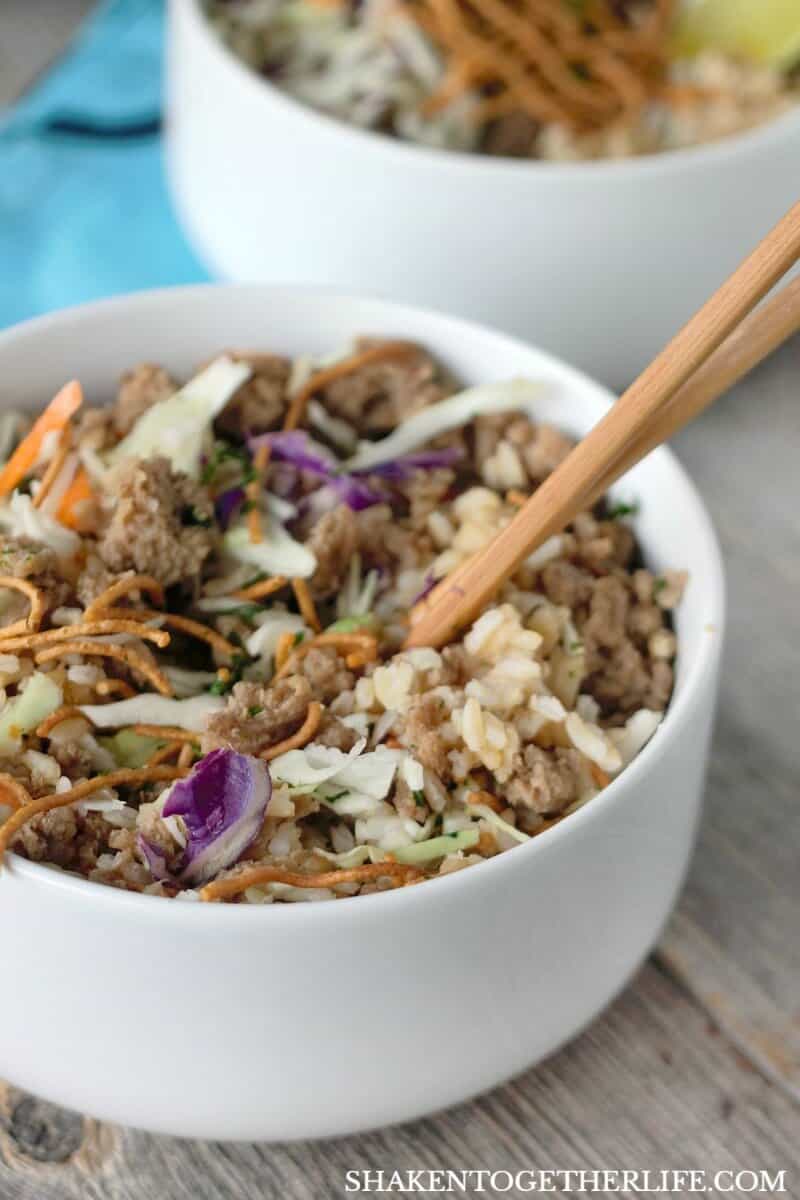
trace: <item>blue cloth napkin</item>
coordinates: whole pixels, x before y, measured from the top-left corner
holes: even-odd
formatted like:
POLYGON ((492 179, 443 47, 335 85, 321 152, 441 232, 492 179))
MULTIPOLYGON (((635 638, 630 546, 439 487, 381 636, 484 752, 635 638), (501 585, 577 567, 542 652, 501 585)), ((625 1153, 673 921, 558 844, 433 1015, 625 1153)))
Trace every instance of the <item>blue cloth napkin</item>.
POLYGON ((0 327, 66 305, 132 290, 208 279, 207 273, 186 242, 176 220, 165 186, 160 130, 163 28, 163 0, 105 0, 81 29, 70 49, 41 82, 11 109, 0 114, 0 327))

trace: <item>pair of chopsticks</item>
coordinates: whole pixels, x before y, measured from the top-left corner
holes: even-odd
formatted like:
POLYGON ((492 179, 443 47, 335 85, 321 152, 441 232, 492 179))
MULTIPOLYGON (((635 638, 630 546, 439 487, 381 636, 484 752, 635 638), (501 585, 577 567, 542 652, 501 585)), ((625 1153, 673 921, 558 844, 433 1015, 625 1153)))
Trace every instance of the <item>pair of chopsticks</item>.
POLYGON ((563 530, 578 513, 593 505, 617 479, 653 449, 686 425, 800 328, 800 279, 793 280, 754 312, 755 307, 800 258, 800 202, 780 222, 632 384, 613 407, 537 489, 506 528, 485 547, 447 577, 413 610, 407 646, 441 646, 472 621, 530 553, 550 537, 563 530))

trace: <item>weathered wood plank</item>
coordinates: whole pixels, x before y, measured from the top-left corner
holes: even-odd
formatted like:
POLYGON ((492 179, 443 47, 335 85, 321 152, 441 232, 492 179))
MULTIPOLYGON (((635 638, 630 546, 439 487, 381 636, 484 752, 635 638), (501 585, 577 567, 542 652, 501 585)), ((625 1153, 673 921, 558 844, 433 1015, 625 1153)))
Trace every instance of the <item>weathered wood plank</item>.
MULTIPOLYGON (((426 1121, 363 1136, 329 1142, 271 1146, 191 1143, 85 1124, 79 1154, 63 1161, 75 1143, 79 1120, 41 1106, 3 1118, 4 1131, 0 1143, 0 1196, 7 1200, 263 1200, 273 1197, 309 1200, 343 1196, 345 1172, 350 1169, 451 1169, 518 1170, 530 1167, 607 1168, 783 1169, 800 1178, 797 1111, 791 1101, 758 1073, 714 1029, 689 996, 658 968, 649 964, 602 1020, 547 1064, 486 1097, 426 1121), (41 1162, 46 1147, 57 1161, 41 1162)), ((391 1086, 391 1066, 387 1065, 387 1086, 391 1086)))
POLYGON ((800 445, 800 338, 796 340, 681 436, 676 447, 706 496, 725 549, 729 591, 729 622, 718 723, 700 843, 677 919, 671 924, 660 951, 662 958, 750 1058, 800 1098, 800 873, 797 866, 800 843, 800 752, 797 745, 800 722, 800 535, 797 456, 800 445))

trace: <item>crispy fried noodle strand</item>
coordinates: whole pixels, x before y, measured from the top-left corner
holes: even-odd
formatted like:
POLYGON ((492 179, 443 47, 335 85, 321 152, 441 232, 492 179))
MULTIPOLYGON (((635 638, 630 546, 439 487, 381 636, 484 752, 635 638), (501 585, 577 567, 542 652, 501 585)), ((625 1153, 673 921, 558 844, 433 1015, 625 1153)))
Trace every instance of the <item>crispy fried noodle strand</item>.
POLYGON ((0 772, 0 804, 7 805, 18 810, 33 802, 29 793, 22 783, 9 774, 0 772))
POLYGON ((122 769, 81 782, 65 792, 49 795, 29 802, 18 808, 0 828, 0 858, 5 853, 17 832, 34 817, 57 808, 66 806, 84 798, 93 792, 105 788, 114 788, 122 786, 135 786, 156 782, 171 782, 185 776, 187 772, 182 768, 161 766, 147 767, 136 769, 122 769))
POLYGON ((390 862, 382 862, 315 874, 304 874, 292 872, 276 866, 264 866, 247 869, 234 876, 212 882, 201 889, 199 893, 201 900, 209 902, 229 898, 242 893, 250 887, 271 883, 281 883, 303 888, 330 888, 348 882, 362 883, 381 878, 395 878, 400 886, 424 879, 424 874, 418 868, 408 865, 390 862))
POLYGON ((313 601, 308 583, 303 578, 294 578, 291 582, 300 612, 306 624, 317 634, 321 633, 322 627, 313 601))
POLYGON ((170 635, 164 631, 148 628, 129 620, 123 620, 116 618, 93 621, 69 626, 64 626, 25 636, 20 635, 9 639, 4 636, 5 631, 0 630, 0 652, 37 649, 44 645, 66 641, 73 641, 77 638, 123 634, 131 634, 141 639, 150 641, 160 648, 166 647, 170 641, 170 635))
POLYGON ((85 620, 92 620, 104 609, 111 608, 118 599, 127 596, 132 592, 143 592, 149 596, 157 606, 163 607, 164 601, 164 593, 162 585, 153 576, 134 574, 130 574, 116 581, 96 597, 87 608, 84 615, 85 620))
POLYGON ((4 640, 12 636, 20 634, 29 634, 38 631, 46 609, 45 597, 41 590, 28 580, 7 576, 0 576, 0 589, 9 589, 19 591, 27 597, 30 603, 30 610, 27 616, 0 630, 0 636, 4 640))
POLYGON ((377 344, 333 364, 315 373, 292 397, 284 423, 284 430, 292 430, 297 428, 303 420, 308 402, 318 391, 366 366, 383 361, 394 361, 419 353, 419 347, 411 343, 400 341, 388 341, 377 344))
POLYGON ((322 713, 322 705, 316 701, 312 701, 309 706, 307 714, 302 726, 291 736, 261 752, 259 757, 266 761, 270 761, 282 754, 293 749, 302 748, 313 738, 320 724, 322 713))
POLYGON ((475 112, 477 119, 487 121, 511 112, 522 112, 538 123, 562 123, 579 130, 600 128, 634 114, 664 87, 667 37, 676 0, 657 0, 648 16, 623 17, 612 0, 593 0, 578 13, 562 0, 400 0, 406 12, 427 32, 443 55, 446 70, 442 84, 426 103, 426 111, 432 114, 470 90, 480 95, 475 112))
POLYGON ((71 654, 76 654, 88 656, 96 655, 109 657, 125 663, 129 667, 144 677, 160 694, 171 697, 173 693, 171 685, 159 669, 145 658, 142 653, 132 647, 82 640, 57 644, 36 652, 36 663, 41 664, 71 654))
POLYGON ((169 626, 178 631, 205 642, 225 656, 232 657, 237 653, 237 647, 217 632, 201 622, 175 613, 145 609, 121 609, 100 610, 99 616, 118 621, 125 619, 132 625, 134 631, 138 630, 141 637, 147 636, 145 630, 132 623, 158 620, 161 624, 169 626))
MULTIPOLYGON (((373 635, 365 633, 342 633, 331 632, 321 634, 294 647, 291 652, 277 669, 275 679, 280 678, 291 672, 299 661, 315 648, 330 646, 345 655, 356 653, 363 657, 365 662, 375 661, 377 657, 377 641, 373 635)), ((276 655, 276 663, 278 658, 278 651, 282 649, 280 643, 276 655)))
POLYGON ((280 590, 288 584, 289 580, 285 577, 276 576, 270 579, 262 580, 243 589, 238 590, 231 593, 233 598, 245 601, 257 601, 267 597, 280 590))

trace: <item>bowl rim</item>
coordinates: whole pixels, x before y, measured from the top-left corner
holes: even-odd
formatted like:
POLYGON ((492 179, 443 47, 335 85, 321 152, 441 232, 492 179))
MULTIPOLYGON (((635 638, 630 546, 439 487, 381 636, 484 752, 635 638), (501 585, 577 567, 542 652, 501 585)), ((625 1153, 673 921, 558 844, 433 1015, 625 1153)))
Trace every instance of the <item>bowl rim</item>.
MULTIPOLYGON (((464 172, 474 171, 487 176, 544 178, 554 183, 576 179, 582 183, 587 172, 595 179, 602 175, 611 180, 620 180, 631 175, 634 182, 643 176, 658 176, 672 171, 713 169, 747 151, 756 151, 783 140, 783 136, 800 130, 800 103, 764 122, 706 143, 619 159, 601 159, 564 162, 536 159, 523 159, 432 147, 358 126, 329 114, 295 98, 258 73, 236 54, 213 29, 202 7, 202 0, 169 0, 176 10, 182 4, 194 33, 203 41, 207 50, 238 85, 247 89, 258 103, 270 103, 308 126, 318 125, 323 132, 356 150, 371 148, 389 157, 399 155, 417 168, 452 169, 464 172)), ((177 40, 171 31, 172 55, 177 40)))
MULTIPOLYGON (((164 921, 203 910, 207 929, 216 922, 257 921, 348 921, 353 903, 360 905, 355 912, 413 913, 434 882, 439 896, 457 899, 458 890, 488 884, 492 870, 497 882, 501 872, 523 868, 522 854, 526 854, 529 870, 534 856, 556 852, 562 839, 601 820, 625 793, 638 787, 692 715, 696 694, 718 667, 725 625, 725 588, 722 555, 714 527, 698 489, 671 450, 664 445, 651 453, 666 464, 693 508, 694 533, 704 543, 709 594, 709 631, 685 674, 678 696, 671 700, 657 732, 625 769, 600 793, 565 819, 525 842, 474 866, 414 885, 363 896, 342 897, 334 901, 272 905, 220 904, 181 901, 166 902, 164 897, 129 892, 8 853, 3 870, 57 894, 63 891, 90 904, 95 901, 114 906, 132 906, 138 914, 164 921)), ((491 338, 502 351, 522 356, 532 350, 563 377, 575 379, 610 405, 616 400, 613 391, 555 355, 483 323, 461 318, 440 310, 317 285, 257 283, 206 283, 140 291, 69 307, 23 321, 0 332, 0 365, 5 348, 21 338, 46 338, 74 322, 87 323, 108 312, 162 304, 171 306, 209 292, 233 296, 243 293, 285 295, 311 301, 321 296, 332 305, 374 304, 386 311, 449 326, 467 342, 472 335, 491 338)), ((436 351, 436 330, 432 329, 432 347, 436 351)))

